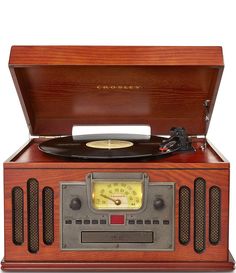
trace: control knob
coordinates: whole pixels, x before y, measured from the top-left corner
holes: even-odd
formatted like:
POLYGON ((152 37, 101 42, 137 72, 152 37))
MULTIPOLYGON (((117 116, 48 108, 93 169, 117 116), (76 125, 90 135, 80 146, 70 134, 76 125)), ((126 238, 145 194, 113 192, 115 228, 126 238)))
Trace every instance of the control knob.
POLYGON ((77 197, 75 198, 73 198, 70 203, 70 208, 73 210, 79 210, 81 207, 81 200, 77 197))
POLYGON ((156 198, 153 203, 154 208, 158 210, 162 209, 163 208, 165 204, 163 199, 161 198, 156 198))

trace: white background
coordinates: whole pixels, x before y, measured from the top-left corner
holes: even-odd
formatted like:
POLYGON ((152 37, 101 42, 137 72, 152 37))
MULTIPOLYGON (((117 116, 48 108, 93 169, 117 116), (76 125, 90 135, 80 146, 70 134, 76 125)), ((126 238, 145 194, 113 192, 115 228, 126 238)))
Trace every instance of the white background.
MULTIPOLYGON (((235 146, 236 86, 236 9, 235 0, 220 1, 216 0, 200 0, 196 1, 184 0, 157 0, 153 1, 123 0, 116 1, 108 0, 65 1, 55 0, 26 1, 22 0, 1 0, 0 5, 0 113, 1 120, 0 125, 0 161, 2 162, 20 147, 28 138, 28 131, 8 68, 8 60, 10 48, 12 44, 23 45, 101 45, 222 45, 224 52, 225 68, 209 131, 208 137, 213 143, 231 162, 231 176, 230 249, 236 257, 236 234, 235 230, 236 218, 236 150, 235 146)), ((1 186, 0 207, 0 256, 3 257, 3 191, 1 186)), ((1 184, 2 182, 2 172, 1 168, 1 184)))

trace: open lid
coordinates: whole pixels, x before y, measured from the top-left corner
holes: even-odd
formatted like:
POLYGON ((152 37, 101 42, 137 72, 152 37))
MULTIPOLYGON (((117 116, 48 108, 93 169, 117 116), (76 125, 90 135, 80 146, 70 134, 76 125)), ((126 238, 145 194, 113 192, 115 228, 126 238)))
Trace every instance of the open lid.
POLYGON ((223 70, 223 56, 221 47, 160 47, 150 46, 146 47, 134 46, 12 46, 9 65, 31 135, 51 136, 60 135, 71 135, 73 125, 90 125, 147 124, 151 126, 152 134, 168 135, 171 127, 185 127, 189 135, 203 135, 207 133, 208 128, 223 70))

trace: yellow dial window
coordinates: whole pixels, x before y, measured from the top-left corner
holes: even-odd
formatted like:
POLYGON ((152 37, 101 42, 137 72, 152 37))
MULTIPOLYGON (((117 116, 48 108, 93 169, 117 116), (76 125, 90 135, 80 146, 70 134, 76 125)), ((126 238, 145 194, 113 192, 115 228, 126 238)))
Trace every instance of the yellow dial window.
POLYGON ((97 180, 92 183, 92 204, 95 209, 102 210, 137 210, 141 208, 143 203, 143 185, 142 181, 133 180, 123 181, 119 180, 101 181, 97 180))

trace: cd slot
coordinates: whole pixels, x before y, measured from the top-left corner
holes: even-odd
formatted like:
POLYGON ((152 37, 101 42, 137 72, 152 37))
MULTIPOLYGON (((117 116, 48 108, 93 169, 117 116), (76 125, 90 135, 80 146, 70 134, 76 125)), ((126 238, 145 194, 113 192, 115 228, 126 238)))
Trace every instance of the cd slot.
POLYGON ((153 243, 153 232, 151 231, 84 231, 82 232, 81 233, 81 242, 84 243, 153 243))

